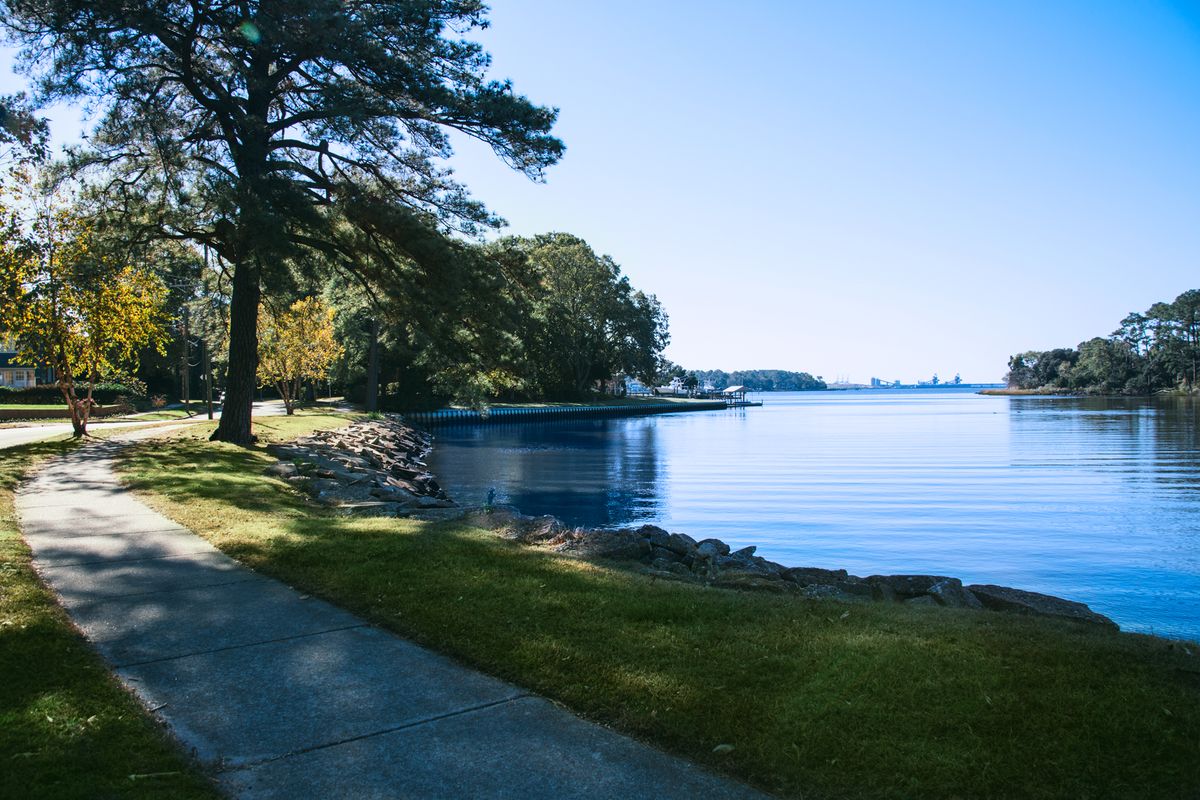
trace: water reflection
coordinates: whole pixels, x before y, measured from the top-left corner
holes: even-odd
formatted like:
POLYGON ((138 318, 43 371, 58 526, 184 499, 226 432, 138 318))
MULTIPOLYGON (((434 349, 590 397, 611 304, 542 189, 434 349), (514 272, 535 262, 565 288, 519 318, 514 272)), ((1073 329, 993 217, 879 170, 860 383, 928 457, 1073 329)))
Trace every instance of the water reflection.
POLYGON ((620 527, 653 519, 660 490, 661 467, 654 425, 646 418, 567 420, 556 422, 437 427, 433 468, 461 504, 483 504, 491 488, 496 490, 496 502, 512 504, 531 513, 553 513, 568 524, 598 527, 620 527))

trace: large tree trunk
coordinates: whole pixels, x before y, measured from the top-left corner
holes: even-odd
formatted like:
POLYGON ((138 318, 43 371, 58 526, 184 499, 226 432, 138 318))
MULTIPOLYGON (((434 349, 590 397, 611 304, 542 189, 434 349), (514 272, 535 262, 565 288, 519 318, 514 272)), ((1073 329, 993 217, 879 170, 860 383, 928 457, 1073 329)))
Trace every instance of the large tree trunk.
POLYGON ((210 439, 245 445, 255 442, 252 429, 252 406, 257 379, 258 352, 257 347, 257 318, 261 291, 258 265, 252 256, 235 265, 230 311, 230 332, 227 389, 220 422, 210 439))

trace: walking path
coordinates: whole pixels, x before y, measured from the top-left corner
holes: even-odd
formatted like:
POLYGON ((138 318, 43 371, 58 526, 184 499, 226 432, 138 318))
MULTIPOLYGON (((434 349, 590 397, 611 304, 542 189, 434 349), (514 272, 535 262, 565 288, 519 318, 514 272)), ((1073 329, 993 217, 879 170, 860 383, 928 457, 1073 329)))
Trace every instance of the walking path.
MULTIPOLYGON (((757 792, 576 717, 549 702, 407 642, 325 602, 308 597, 225 556, 201 538, 144 505, 121 487, 112 468, 118 441, 87 445, 46 465, 18 492, 17 510, 38 571, 116 673, 217 776, 218 783, 233 796, 247 798, 659 798, 763 798, 757 792)), ((133 433, 127 439, 158 435, 158 430, 133 433)))
MULTIPOLYGON (((37 425, 9 428, 0 428, 0 450, 58 436, 66 436, 74 432, 71 423, 50 423, 43 425, 37 425)), ((194 416, 170 420, 127 421, 123 422, 107 422, 103 420, 92 420, 89 424, 90 431, 159 426, 159 432, 166 423, 185 424, 196 424, 210 421, 202 410, 194 416)), ((285 407, 279 399, 253 402, 252 413, 255 419, 266 416, 277 416, 285 414, 285 407)), ((337 406, 336 410, 343 411, 352 410, 343 406, 337 406)), ((221 411, 217 410, 213 416, 219 420, 221 411)), ((132 417, 142 416, 135 413, 132 417)), ((143 412, 149 414, 155 412, 143 412)))

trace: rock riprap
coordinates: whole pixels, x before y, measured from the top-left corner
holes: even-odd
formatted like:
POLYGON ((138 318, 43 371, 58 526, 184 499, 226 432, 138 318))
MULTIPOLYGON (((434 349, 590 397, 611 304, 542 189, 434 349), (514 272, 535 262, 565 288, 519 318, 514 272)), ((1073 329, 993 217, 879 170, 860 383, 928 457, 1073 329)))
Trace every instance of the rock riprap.
POLYGON ((423 459, 431 449, 431 436, 407 425, 397 418, 388 416, 378 420, 364 420, 336 430, 319 431, 286 444, 273 445, 267 449, 281 460, 267 470, 268 474, 284 479, 306 492, 321 504, 382 514, 430 509, 451 508, 455 506, 427 469, 423 459))
POLYGON ((465 512, 466 523, 493 531, 508 539, 580 558, 636 563, 644 572, 660 577, 706 584, 716 587, 758 591, 851 602, 893 602, 916 606, 931 606, 1001 611, 1052 617, 1117 629, 1115 622, 1080 603, 1027 591, 991 585, 964 586, 959 578, 939 575, 873 575, 861 578, 845 571, 809 567, 787 567, 756 555, 754 546, 735 550, 717 538, 700 540, 651 525, 633 529, 603 530, 569 528, 552 516, 530 517, 507 505, 487 509, 472 509, 465 512))

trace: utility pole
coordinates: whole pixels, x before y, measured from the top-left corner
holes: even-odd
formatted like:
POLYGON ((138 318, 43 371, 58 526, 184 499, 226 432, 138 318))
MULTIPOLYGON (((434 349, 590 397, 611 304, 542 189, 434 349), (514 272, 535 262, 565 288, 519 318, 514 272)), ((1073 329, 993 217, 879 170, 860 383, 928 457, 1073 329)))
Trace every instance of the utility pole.
POLYGON ((190 344, 188 324, 188 307, 184 305, 182 311, 182 342, 180 368, 181 376, 181 396, 185 409, 190 410, 190 379, 189 354, 190 344))
POLYGON ((378 410, 378 374, 379 370, 378 337, 378 321, 372 317, 370 324, 370 337, 368 363, 368 371, 365 402, 366 412, 374 412, 378 410))
POLYGON ((205 388, 207 411, 207 418, 210 420, 214 419, 213 403, 212 396, 212 375, 209 349, 205 339, 200 339, 199 344, 202 354, 205 388))

